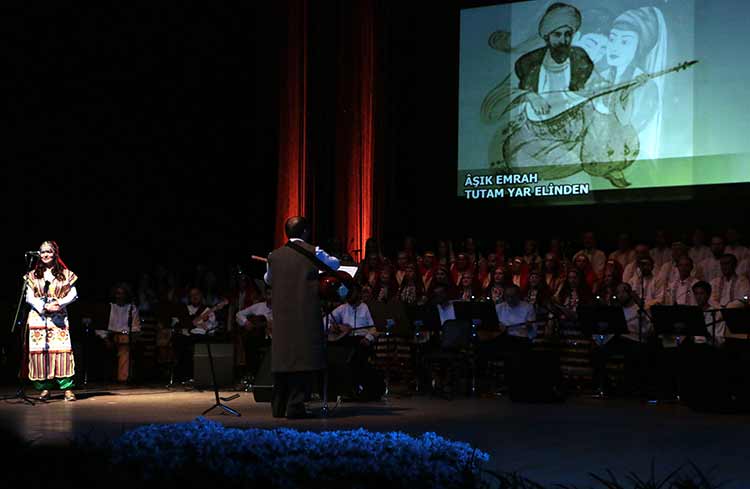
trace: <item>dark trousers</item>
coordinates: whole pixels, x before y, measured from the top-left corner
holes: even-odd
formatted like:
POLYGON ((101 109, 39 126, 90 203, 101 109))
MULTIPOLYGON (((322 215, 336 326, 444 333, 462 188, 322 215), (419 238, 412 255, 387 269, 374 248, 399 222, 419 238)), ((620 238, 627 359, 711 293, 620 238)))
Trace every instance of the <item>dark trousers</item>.
POLYGON ((274 380, 273 392, 271 401, 272 409, 272 413, 274 417, 296 417, 305 415, 305 408, 304 404, 307 394, 312 387, 314 380, 314 371, 305 371, 303 372, 277 372, 273 374, 274 380))

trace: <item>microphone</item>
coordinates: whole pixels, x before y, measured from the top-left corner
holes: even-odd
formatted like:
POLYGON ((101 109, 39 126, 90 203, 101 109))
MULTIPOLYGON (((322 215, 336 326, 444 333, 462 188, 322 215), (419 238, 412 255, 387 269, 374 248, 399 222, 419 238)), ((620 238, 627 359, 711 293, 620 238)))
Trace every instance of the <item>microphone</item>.
POLYGON ((25 254, 27 256, 40 256, 40 252, 38 251, 26 251, 25 254))

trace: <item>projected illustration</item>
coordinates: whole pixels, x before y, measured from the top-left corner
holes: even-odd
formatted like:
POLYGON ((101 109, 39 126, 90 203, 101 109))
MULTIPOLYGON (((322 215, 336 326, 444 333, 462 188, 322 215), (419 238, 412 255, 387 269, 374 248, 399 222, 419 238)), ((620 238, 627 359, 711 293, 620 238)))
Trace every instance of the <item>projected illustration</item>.
MULTIPOLYGON (((702 0, 614 0, 605 3, 591 0, 572 2, 532 1, 462 10, 459 106, 459 195, 474 198, 580 195, 599 190, 612 190, 746 181, 748 177, 737 156, 748 152, 746 137, 726 145, 729 134, 713 133, 712 118, 703 120, 694 112, 697 106, 716 108, 744 127, 745 111, 715 88, 742 75, 711 63, 718 57, 741 49, 725 39, 732 30, 742 31, 734 19, 710 17, 714 10, 734 11, 702 0), (719 77, 714 85, 704 77, 698 83, 697 72, 719 77), (735 154, 720 161, 706 157, 729 154, 718 142, 735 154), (520 192, 506 186, 520 183, 532 186, 520 192), (696 21, 701 10, 708 15, 696 21)), ((737 14, 749 13, 750 8, 740 1, 737 14)))
MULTIPOLYGON (((622 172, 641 154, 652 156, 658 147, 662 114, 663 76, 671 70, 665 71, 665 52, 667 48, 667 28, 661 11, 654 6, 625 11, 615 18, 607 38, 600 29, 581 34, 582 14, 575 6, 556 2, 548 8, 539 23, 538 33, 545 46, 523 53, 515 63, 515 70, 487 95, 481 109, 482 120, 489 124, 500 122, 505 114, 511 115, 508 123, 499 128, 489 147, 491 165, 506 170, 524 169, 536 171, 541 179, 550 180, 568 177, 581 171, 605 178, 615 187, 630 186, 622 172)), ((497 49, 511 51, 512 47, 506 44, 492 46, 497 49)), ((496 33, 491 40, 506 36, 496 33)))

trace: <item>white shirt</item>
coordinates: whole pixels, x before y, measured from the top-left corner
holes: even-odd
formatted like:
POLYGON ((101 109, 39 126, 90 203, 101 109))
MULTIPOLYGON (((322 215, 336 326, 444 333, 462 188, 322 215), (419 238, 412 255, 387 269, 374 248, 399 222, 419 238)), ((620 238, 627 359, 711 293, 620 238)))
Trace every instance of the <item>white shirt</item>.
POLYGON ((454 306, 452 300, 445 305, 438 304, 436 307, 438 311, 441 325, 443 325, 446 321, 450 320, 454 320, 456 319, 454 306))
POLYGON ((253 316, 263 316, 269 321, 273 321, 272 312, 272 308, 268 306, 267 302, 260 302, 243 309, 236 313, 236 317, 237 323, 241 326, 246 326, 248 322, 248 317, 253 316))
POLYGON ((507 334, 519 337, 535 337, 537 330, 536 324, 527 327, 524 323, 536 320, 535 308, 529 303, 521 300, 518 305, 514 307, 510 306, 506 301, 495 306, 497 316, 501 326, 508 327, 507 334))
POLYGON ((134 332, 140 331, 141 327, 138 309, 135 305, 131 304, 119 305, 112 303, 110 305, 110 314, 107 330, 119 333, 128 333, 128 320, 131 316, 131 331, 134 332))
POLYGON ((716 278, 711 281, 712 292, 711 301, 712 305, 719 307, 724 307, 729 303, 736 300, 744 300, 744 297, 750 296, 750 283, 747 278, 735 275, 729 279, 723 276, 716 278))
MULTIPOLYGON (((337 258, 329 255, 319 247, 316 246, 315 251, 315 256, 333 270, 337 270, 340 266, 340 260, 337 258)), ((267 263, 267 269, 264 275, 264 280, 266 284, 271 285, 272 278, 270 269, 267 263)), ((304 240, 297 238, 291 238, 290 241, 297 242, 304 242, 304 240)))
POLYGON ((684 280, 680 279, 679 276, 677 278, 669 282, 667 285, 664 296, 664 303, 668 305, 696 305, 692 290, 693 285, 698 282, 697 278, 691 276, 684 280))
MULTIPOLYGON (((366 303, 360 302, 356 308, 348 303, 339 305, 332 313, 333 318, 336 324, 345 325, 353 328, 374 327, 374 322, 368 307, 366 303)), ((353 329, 350 334, 353 336, 366 336, 371 342, 374 338, 372 330, 364 329, 353 329)))

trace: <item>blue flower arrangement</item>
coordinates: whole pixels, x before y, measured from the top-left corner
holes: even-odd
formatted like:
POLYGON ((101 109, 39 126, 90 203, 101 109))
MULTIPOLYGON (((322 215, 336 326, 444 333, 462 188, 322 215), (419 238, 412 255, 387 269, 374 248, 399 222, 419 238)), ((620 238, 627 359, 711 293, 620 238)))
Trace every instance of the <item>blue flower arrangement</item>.
POLYGON ((340 487, 346 481, 345 487, 436 488, 477 487, 481 465, 489 459, 489 455, 464 443, 447 440, 433 433, 426 433, 416 438, 399 432, 377 433, 361 429, 351 431, 303 432, 291 429, 266 430, 226 428, 217 422, 199 418, 190 423, 150 425, 140 427, 126 433, 116 440, 112 445, 113 463, 139 473, 142 477, 152 480, 168 480, 171 474, 181 474, 181 478, 191 473, 205 477, 213 477, 249 486, 262 483, 281 488, 322 487, 327 484, 340 487))

